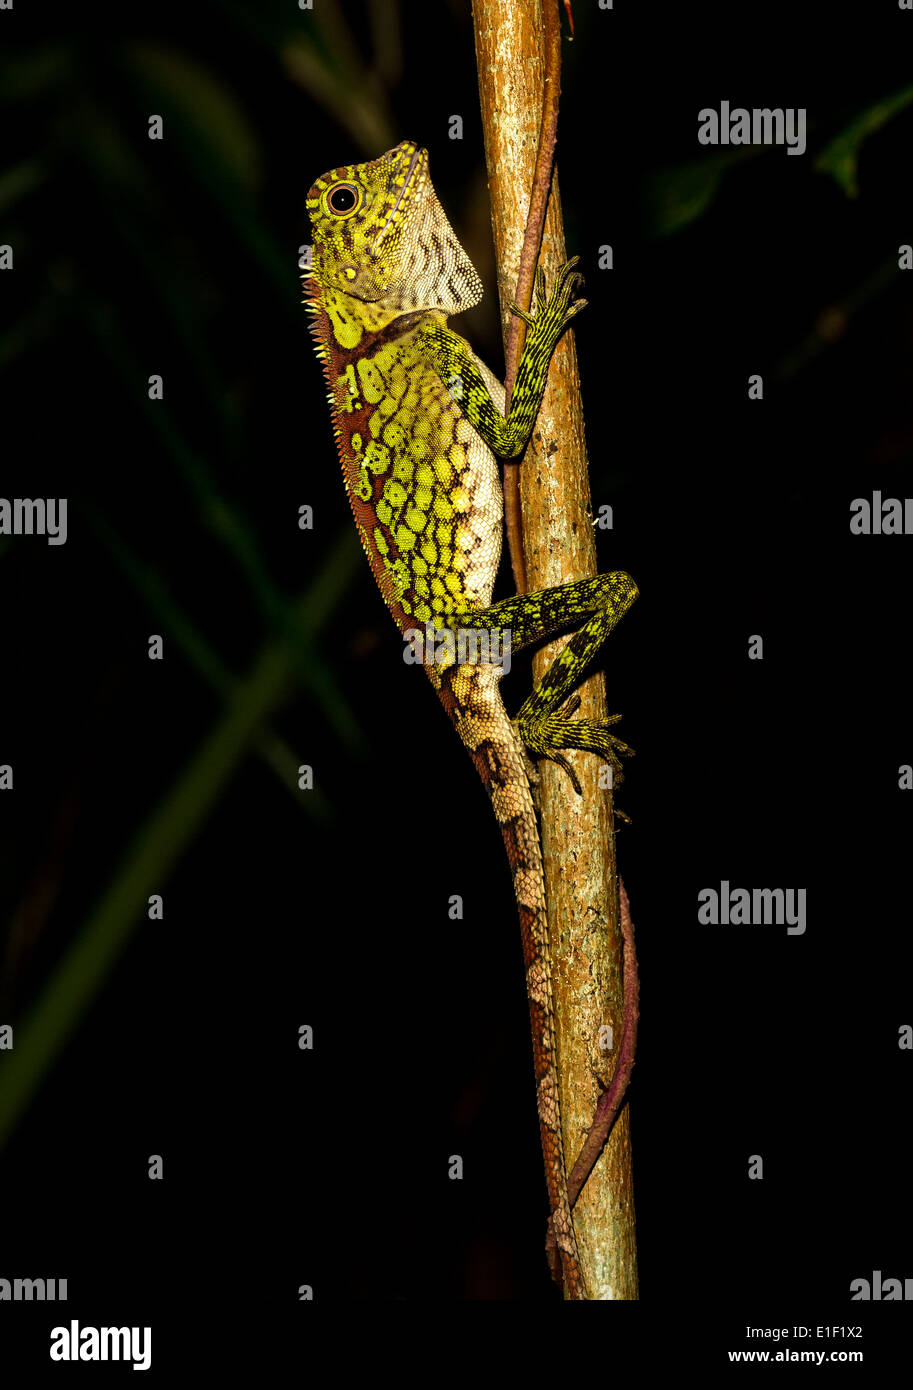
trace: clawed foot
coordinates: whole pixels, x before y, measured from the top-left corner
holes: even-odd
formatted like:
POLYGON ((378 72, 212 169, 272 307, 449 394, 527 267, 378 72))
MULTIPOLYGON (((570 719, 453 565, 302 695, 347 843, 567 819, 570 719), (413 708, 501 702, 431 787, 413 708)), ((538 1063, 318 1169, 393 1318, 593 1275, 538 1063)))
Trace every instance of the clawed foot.
POLYGON ((574 271, 581 258, 574 256, 558 273, 554 291, 550 300, 547 293, 545 276, 541 267, 537 268, 535 280, 536 314, 532 316, 511 302, 509 310, 525 321, 529 327, 544 337, 556 341, 567 325, 587 304, 587 299, 573 297, 583 285, 583 277, 574 271))
POLYGON ((525 744, 533 753, 556 763, 568 774, 577 793, 582 794, 580 783, 568 760, 557 749, 577 749, 595 753, 612 767, 614 785, 619 784, 624 779, 620 756, 632 756, 634 752, 626 742, 609 733, 609 727, 621 719, 622 715, 611 715, 603 722, 569 718, 580 706, 580 695, 574 695, 561 711, 520 728, 520 734, 525 744))

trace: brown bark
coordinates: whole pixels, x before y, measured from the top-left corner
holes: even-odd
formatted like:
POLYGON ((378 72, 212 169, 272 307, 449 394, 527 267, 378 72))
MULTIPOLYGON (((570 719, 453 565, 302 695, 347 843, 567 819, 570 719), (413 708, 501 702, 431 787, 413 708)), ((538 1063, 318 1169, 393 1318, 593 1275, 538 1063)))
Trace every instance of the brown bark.
MULTIPOLYGON (((559 1070, 565 1150, 569 1167, 575 1162, 601 1095, 596 1075, 605 1083, 612 1074, 622 1029, 622 941, 620 936, 611 793, 598 789, 600 762, 591 755, 569 752, 584 794, 578 798, 566 774, 550 762, 541 763, 542 837, 559 1036, 559 1070), (611 1025, 614 1050, 600 1051, 600 1029, 611 1025)), ((538 143, 542 103, 542 0, 473 0, 477 60, 503 324, 506 338, 506 304, 513 300, 538 143)), ((555 586, 597 574, 580 388, 572 329, 560 341, 552 360, 546 396, 520 473, 525 556, 530 591, 555 586)), ((636 1299, 638 1294, 628 1106, 624 1107, 574 1211, 583 1268, 591 1299, 636 1299)), ((550 289, 566 256, 556 172, 548 205, 541 260, 550 289)), ((580 686, 582 702, 577 718, 606 718, 604 679, 598 674, 580 686)), ((563 645, 561 640, 543 648, 533 665, 537 681, 563 645)))

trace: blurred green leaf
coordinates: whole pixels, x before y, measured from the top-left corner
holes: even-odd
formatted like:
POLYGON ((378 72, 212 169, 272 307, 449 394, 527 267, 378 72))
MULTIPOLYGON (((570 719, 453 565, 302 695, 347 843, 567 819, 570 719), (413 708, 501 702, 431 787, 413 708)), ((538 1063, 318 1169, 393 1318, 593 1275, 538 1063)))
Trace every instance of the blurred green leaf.
POLYGON ((42 94, 60 82, 71 68, 72 60, 70 52, 62 48, 50 48, 27 54, 17 54, 15 61, 9 61, 0 73, 0 102, 14 102, 27 100, 42 94))
POLYGON ((53 295, 45 295, 30 311, 0 335, 0 369, 5 369, 12 361, 48 338, 58 323, 59 317, 59 305, 53 295))
POLYGON ((371 13, 370 34, 374 51, 369 60, 363 53, 366 35, 362 24, 355 35, 344 5, 335 0, 322 0, 307 24, 298 27, 281 45, 280 60, 290 76, 349 133, 363 153, 373 157, 399 139, 381 71, 402 63, 399 7, 390 0, 384 0, 384 14, 371 13), (383 44, 377 42, 382 32, 383 44))
MULTIPOLYGON (((296 294, 290 293, 296 270, 286 250, 278 245, 250 195, 260 179, 261 163, 258 142, 229 91, 199 64, 160 47, 135 46, 124 51, 121 59, 125 76, 136 96, 137 124, 133 135, 145 137, 145 123, 149 112, 165 116, 165 144, 169 139, 169 123, 180 137, 171 142, 168 164, 172 166, 172 156, 182 162, 189 172, 193 199, 203 195, 216 202, 220 221, 237 235, 247 254, 271 282, 288 314, 299 314, 296 294)), ((86 151, 88 158, 95 159, 94 142, 86 151)), ((144 165, 143 178, 149 177, 144 165)))
POLYGON ((0 174, 0 213, 4 213, 42 184, 47 176, 47 172, 42 164, 37 160, 25 160, 0 174))
POLYGON ((703 215, 716 196, 726 173, 734 166, 763 152, 763 147, 744 146, 717 153, 670 168, 655 171, 648 176, 646 186, 648 229, 652 237, 661 238, 674 234, 703 215))
MULTIPOLYGON (((127 70, 141 82, 151 102, 150 113, 178 116, 185 128, 182 134, 192 131, 207 148, 210 157, 217 159, 237 182, 250 191, 259 181, 261 166, 258 143, 230 91, 205 68, 185 55, 159 46, 144 43, 126 50, 124 60, 127 70)), ((166 120, 165 141, 168 136, 166 120)))
POLYGON ((362 152, 373 156, 394 143, 394 127, 378 84, 361 69, 338 68, 328 63, 318 47, 309 36, 296 36, 283 46, 280 59, 288 75, 303 88, 316 103, 329 111, 356 142, 362 152))
MULTIPOLYGON (((146 912, 149 894, 160 891, 210 814, 265 724, 286 697, 293 680, 295 651, 285 637, 265 647, 211 732, 135 836, 88 919, 58 963, 29 1017, 17 1032, 15 1049, 0 1055, 0 1150, 57 1056, 111 972, 135 929, 148 921, 146 912)), ((297 622, 309 641, 316 642, 358 563, 348 535, 334 547, 305 597, 295 607, 297 622)))
MULTIPOLYGON (((93 528, 129 580, 189 662, 227 705, 237 698, 238 681, 171 593, 162 575, 152 566, 143 563, 98 510, 91 506, 83 508, 93 528)), ((325 823, 331 815, 326 800, 317 787, 303 798, 297 786, 298 770, 305 760, 267 726, 254 739, 257 749, 295 801, 297 807, 314 820, 325 823)))
POLYGON ((819 171, 830 174, 847 195, 854 198, 858 196, 858 163, 862 147, 866 139, 906 107, 913 101, 913 86, 909 86, 857 114, 849 124, 823 148, 815 162, 815 168, 819 171))

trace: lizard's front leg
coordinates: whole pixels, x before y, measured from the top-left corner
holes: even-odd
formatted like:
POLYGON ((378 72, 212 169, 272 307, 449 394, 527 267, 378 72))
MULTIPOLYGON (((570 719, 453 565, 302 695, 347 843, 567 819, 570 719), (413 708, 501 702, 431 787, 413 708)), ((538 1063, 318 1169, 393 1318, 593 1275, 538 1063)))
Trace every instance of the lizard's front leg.
POLYGON ((611 716, 603 723, 566 717, 573 709, 561 711, 609 634, 638 597, 638 589, 630 576, 620 570, 606 575, 511 598, 490 607, 458 615, 449 621, 454 628, 484 629, 500 636, 509 631, 513 651, 568 629, 577 629, 521 708, 515 721, 522 741, 534 753, 554 761, 567 771, 578 793, 581 787, 569 763, 557 750, 578 749, 594 752, 610 764, 618 781, 622 777, 619 755, 633 751, 608 730, 621 716, 611 716))
POLYGON ((551 297, 547 294, 544 274, 540 268, 536 275, 537 307, 535 318, 524 313, 515 306, 509 307, 529 325, 507 416, 502 413, 503 388, 496 383, 494 400, 491 383, 467 343, 438 317, 429 317, 417 331, 422 351, 466 417, 493 452, 501 458, 513 458, 525 449, 538 414, 547 381, 550 358, 560 337, 573 318, 586 306, 587 300, 574 297, 582 279, 575 269, 579 258, 575 257, 560 270, 551 297))

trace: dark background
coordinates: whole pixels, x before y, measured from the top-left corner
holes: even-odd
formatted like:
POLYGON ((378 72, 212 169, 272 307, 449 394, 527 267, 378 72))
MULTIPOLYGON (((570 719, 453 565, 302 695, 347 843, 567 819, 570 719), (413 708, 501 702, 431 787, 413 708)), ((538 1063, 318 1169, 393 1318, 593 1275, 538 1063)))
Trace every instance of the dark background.
MULTIPOLYGON (((2 13, 0 242, 14 245, 16 270, 1 277, 2 494, 69 498, 68 544, 0 537, 3 666, 0 762, 14 765, 15 789, 0 797, 0 1020, 15 1023, 17 1048, 0 1059, 0 1093, 21 1081, 28 1104, 6 1114, 0 1277, 69 1277, 69 1303, 36 1310, 2 1304, 0 1336, 64 1321, 153 1323, 155 1370, 177 1362, 181 1331, 201 1302, 244 1311, 248 1332, 295 1330, 298 1285, 313 1284, 318 1302, 558 1301, 542 1256, 545 1210, 518 928, 500 837, 476 778, 425 682, 413 675, 354 538, 297 280, 306 188, 330 166, 375 156, 407 135, 429 146, 434 186, 487 286, 484 304, 455 324, 497 371, 502 365, 469 5, 213 3, 128 13, 66 7, 2 13), (44 1068, 24 1042, 49 988, 57 1026, 44 1068), (265 651, 288 676, 264 693, 251 679, 265 651), (314 765, 317 791, 296 791, 297 764, 314 765), (145 919, 148 893, 164 895, 164 921, 145 919), (145 138, 149 113, 165 116, 165 140, 145 138), (149 634, 165 636, 165 661, 146 659, 149 634), (148 402, 146 380, 164 375, 164 402, 148 402), (465 1156, 464 1181, 445 1177, 452 1152, 465 1156), (314 1052, 296 1048, 301 1023, 316 1029, 314 1052), (148 1155, 164 1156, 164 1181, 147 1180, 148 1155), (296 529, 301 504, 315 507, 314 532, 296 529), (461 924, 446 914, 453 893, 465 897, 461 924), (464 140, 447 139, 450 115, 463 116, 464 140)), ((911 1020, 907 876, 912 801, 896 790, 909 739, 909 538, 850 536, 852 499, 909 493, 913 435, 913 277, 897 271, 897 246, 913 240, 912 107, 897 99, 880 127, 871 116, 913 84, 913 16, 887 4, 839 14, 816 5, 710 9, 658 4, 608 13, 577 0, 578 41, 565 45, 559 163, 569 250, 582 256, 590 308, 576 321, 595 505, 612 504, 616 529, 598 533, 601 567, 629 569, 643 595, 604 653, 610 702, 637 753, 618 800, 633 821, 617 841, 642 956, 642 1028, 630 1100, 643 1331, 699 1321, 716 1352, 739 1346, 744 1322, 860 1322, 852 1278, 913 1275, 908 1179, 909 1065, 896 1031, 911 1020), (699 147, 697 111, 732 105, 808 108, 807 154, 699 147), (731 884, 807 888, 808 931, 698 926, 697 892, 731 884), (752 1153, 764 1155, 764 1182, 745 1177, 752 1153), (764 402, 746 400, 752 372, 765 380, 764 402), (746 659, 750 635, 764 636, 764 662, 746 659), (614 246, 615 271, 597 270, 601 244, 614 246)), ((904 1309, 872 1307, 871 1352, 904 1309)), ((529 674, 518 664, 504 691, 516 709, 529 674)), ((47 1330, 26 1345, 42 1365, 47 1330)))

